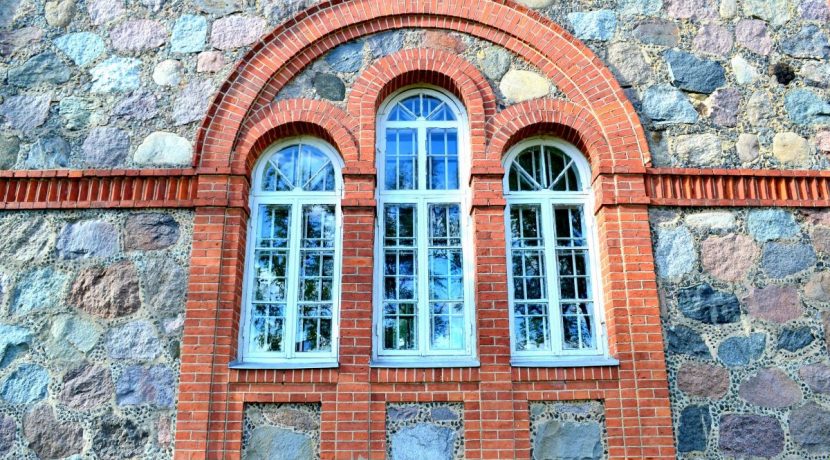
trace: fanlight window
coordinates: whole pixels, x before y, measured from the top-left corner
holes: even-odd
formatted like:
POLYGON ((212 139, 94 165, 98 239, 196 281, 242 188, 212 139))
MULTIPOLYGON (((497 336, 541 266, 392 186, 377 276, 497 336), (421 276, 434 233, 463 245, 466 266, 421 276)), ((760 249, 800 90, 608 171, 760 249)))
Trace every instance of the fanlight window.
POLYGON ((252 215, 253 229, 246 273, 247 279, 246 304, 241 345, 245 362, 285 363, 293 367, 307 364, 336 365, 337 314, 339 293, 340 239, 338 181, 339 171, 334 162, 336 158, 329 147, 317 141, 310 140, 290 144, 266 156, 258 168, 258 186, 252 200, 252 215))
POLYGON ((600 316, 596 298, 595 251, 588 205, 589 195, 583 186, 587 173, 587 162, 569 146, 557 141, 538 140, 520 144, 508 158, 506 183, 508 207, 507 232, 510 273, 511 333, 514 362, 519 364, 604 355, 605 349, 602 329, 598 323, 600 316))

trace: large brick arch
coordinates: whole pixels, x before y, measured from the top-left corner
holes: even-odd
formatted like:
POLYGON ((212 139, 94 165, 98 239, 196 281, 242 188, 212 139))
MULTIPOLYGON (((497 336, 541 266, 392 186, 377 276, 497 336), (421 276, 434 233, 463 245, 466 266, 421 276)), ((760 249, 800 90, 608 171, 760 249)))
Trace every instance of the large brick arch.
POLYGON ((589 48, 553 22, 534 11, 508 0, 472 0, 464 2, 449 2, 438 0, 403 0, 395 2, 377 2, 373 0, 329 0, 306 10, 268 34, 248 52, 220 89, 197 135, 195 165, 215 170, 230 166, 238 155, 247 155, 239 151, 240 133, 251 114, 270 102, 281 88, 308 64, 339 44, 367 35, 392 29, 415 27, 451 30, 471 35, 505 47, 540 69, 572 101, 590 111, 595 117, 603 137, 615 140, 606 158, 598 158, 594 165, 595 173, 642 172, 649 158, 647 144, 636 114, 609 70, 589 48))

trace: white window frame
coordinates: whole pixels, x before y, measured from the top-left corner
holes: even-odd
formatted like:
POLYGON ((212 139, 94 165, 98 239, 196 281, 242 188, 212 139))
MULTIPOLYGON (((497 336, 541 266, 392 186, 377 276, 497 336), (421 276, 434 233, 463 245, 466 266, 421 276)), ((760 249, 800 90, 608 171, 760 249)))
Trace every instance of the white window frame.
POLYGON ((477 338, 475 332, 475 282, 473 232, 470 211, 469 173, 471 166, 469 123, 464 106, 458 99, 437 87, 426 85, 420 85, 400 90, 392 94, 378 110, 376 121, 376 158, 378 183, 376 188, 377 210, 375 229, 375 249, 373 295, 373 328, 372 367, 423 368, 446 367, 475 367, 480 365, 477 356, 477 338), (460 209, 463 264, 465 341, 465 349, 459 351, 429 350, 428 249, 428 222, 422 222, 430 204, 458 204, 460 209), (383 336, 382 317, 384 285, 384 223, 385 204, 416 204, 418 220, 416 224, 417 250, 418 348, 414 350, 383 350, 383 336), (417 175, 418 187, 413 190, 385 190, 385 128, 414 128, 418 130, 418 166, 417 175), (459 190, 426 190, 427 155, 426 151, 426 128, 457 128, 459 190), (388 116, 397 103, 416 94, 426 94, 444 101, 456 116, 456 121, 386 121, 388 116))
POLYGON ((340 302, 342 267, 342 224, 341 201, 343 190, 342 172, 343 162, 334 147, 318 138, 309 136, 300 136, 283 140, 270 146, 260 157, 253 169, 251 194, 249 204, 251 212, 247 228, 247 244, 238 345, 238 357, 229 367, 239 369, 279 369, 326 368, 337 367, 340 335, 340 302), (303 206, 308 204, 335 205, 334 281, 332 285, 332 346, 330 352, 295 352, 297 314, 297 295, 299 279, 300 245, 302 226, 301 211, 303 206), (258 233, 260 205, 291 205, 291 215, 289 237, 289 256, 286 285, 287 293, 284 344, 284 352, 252 352, 249 348, 249 319, 253 306, 251 302, 255 281, 254 258, 258 233), (333 164, 335 171, 335 191, 316 192, 296 190, 271 192, 262 190, 264 171, 270 158, 278 152, 293 145, 309 145, 322 151, 333 164))
POLYGON ((508 279, 509 315, 511 354, 511 364, 516 367, 569 367, 617 365, 618 361, 609 355, 606 324, 602 305, 601 274, 599 268, 598 239, 594 212, 594 197, 590 187, 591 181, 590 165, 582 154, 575 146, 557 138, 539 136, 523 140, 512 147, 504 159, 505 176, 503 184, 506 201, 505 215, 508 279), (510 211, 513 205, 537 205, 541 211, 541 228, 544 239, 545 278, 547 292, 549 331, 552 349, 535 351, 517 351, 514 312, 513 253, 510 211), (556 240, 553 235, 555 225, 553 213, 554 206, 580 206, 583 211, 583 224, 587 233, 590 286, 592 295, 596 349, 588 350, 565 350, 563 346, 558 280, 559 275, 556 260, 556 240), (525 150, 535 146, 552 147, 561 150, 574 161, 582 190, 577 192, 571 191, 510 191, 509 180, 512 165, 517 156, 525 150))

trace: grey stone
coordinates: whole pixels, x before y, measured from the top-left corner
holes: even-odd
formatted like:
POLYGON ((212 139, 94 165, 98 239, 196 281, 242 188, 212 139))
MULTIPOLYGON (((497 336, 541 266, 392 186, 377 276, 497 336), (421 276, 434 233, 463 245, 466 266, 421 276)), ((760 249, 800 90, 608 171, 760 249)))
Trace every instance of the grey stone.
MULTIPOLYGON (((820 302, 830 302, 830 272, 825 271, 815 274, 810 278, 804 287, 804 296, 808 299, 820 302)), ((830 242, 830 234, 826 236, 830 242)), ((830 233, 829 229, 826 233, 830 233)))
POLYGON ((57 258, 68 260, 112 257, 119 252, 117 231, 113 225, 107 222, 99 220, 86 220, 66 224, 62 229, 57 240, 57 258))
POLYGON ((682 89, 693 92, 709 94, 726 83, 724 69, 719 62, 699 58, 689 53, 672 48, 661 55, 668 64, 672 84, 682 89))
POLYGON ((718 348, 718 358, 730 368, 745 366, 758 359, 762 356, 766 345, 766 335, 763 333, 753 333, 746 337, 731 337, 724 340, 718 348))
POLYGON ((792 438, 798 445, 802 449, 813 455, 826 455, 830 450, 830 411, 812 401, 799 408, 791 411, 789 418, 790 431, 792 438))
POLYGON ((63 128, 70 131, 75 131, 87 128, 91 121, 92 117, 91 111, 94 109, 94 103, 92 100, 75 97, 65 97, 59 103, 59 113, 63 122, 63 128))
POLYGON ((201 121, 205 114, 211 101, 214 91, 214 84, 209 80, 198 80, 189 82, 178 96, 174 104, 173 118, 176 125, 181 125, 197 121, 201 121))
POLYGON ((32 49, 33 45, 39 44, 43 37, 44 32, 41 28, 34 26, 30 26, 8 31, 0 31, 0 57, 9 57, 17 53, 28 54, 26 51, 32 49))
POLYGON ((100 25, 108 23, 120 18, 124 15, 125 9, 122 0, 88 0, 86 3, 88 13, 94 25, 100 25))
POLYGON ((106 47, 103 40, 96 34, 88 32, 77 32, 64 35, 55 39, 54 42, 57 48, 70 58, 77 66, 84 66, 90 63, 96 59, 104 52, 106 47))
POLYGON ((26 328, 10 325, 0 324, 0 368, 8 366, 19 354, 29 349, 33 337, 31 332, 26 328))
POLYGON ((649 79, 651 68, 646 59, 646 53, 636 44, 629 42, 619 42, 609 46, 607 59, 619 81, 623 85, 637 85, 645 83, 649 79))
POLYGON ((276 411, 264 411, 263 414, 268 422, 280 426, 293 428, 300 431, 313 431, 319 429, 319 423, 308 413, 304 411, 290 408, 281 408, 276 411))
POLYGON ((573 27, 574 33, 576 37, 582 40, 591 40, 608 41, 613 37, 616 27, 617 18, 615 13, 611 10, 604 9, 594 11, 569 13, 567 16, 573 27))
POLYGON ((150 438, 150 432, 144 427, 136 424, 132 419, 121 419, 111 414, 109 414, 99 419, 99 423, 92 441, 92 448, 101 460, 120 460, 126 458, 134 458, 143 456, 146 445, 150 438))
POLYGON ((224 16, 235 12, 239 12, 243 10, 245 6, 244 0, 195 0, 194 4, 199 11, 206 13, 220 16, 224 16))
POLYGON ((740 55, 734 55, 730 62, 734 74, 736 82, 741 85, 746 85, 754 83, 755 81, 759 79, 760 75, 756 67, 740 55))
POLYGON ((734 213, 727 211, 704 211, 688 214, 685 218, 686 225, 694 229, 716 231, 727 231, 736 228, 736 219, 734 213))
POLYGON ((692 166, 709 166, 722 164, 724 160, 723 150, 721 140, 717 135, 709 133, 703 134, 678 135, 674 140, 673 145, 675 156, 692 166))
POLYGON ((248 460, 270 460, 275 458, 275 453, 280 453, 279 458, 287 460, 305 460, 315 458, 315 454, 311 438, 303 434, 294 432, 290 430, 271 426, 262 426, 254 429, 247 444, 243 457, 248 460))
POLYGON ((83 144, 82 151, 84 155, 83 162, 88 166, 100 168, 110 168, 123 165, 128 158, 130 145, 129 135, 124 131, 118 128, 104 127, 92 129, 83 144))
POLYGON ((734 41, 732 34, 726 27, 715 24, 706 24, 701 26, 693 42, 694 47, 696 51, 707 53, 719 56, 724 56, 731 51, 734 41))
POLYGON ((658 16, 663 6, 663 0, 620 0, 617 4, 617 9, 621 17, 646 16, 658 16))
POLYGON ((39 137, 30 148, 25 160, 25 167, 32 169, 47 169, 62 168, 67 166, 71 148, 67 142, 60 136, 39 137))
POLYGON ((313 79, 313 85, 316 92, 322 98, 334 101, 341 101, 345 99, 346 87, 342 80, 334 74, 322 73, 317 73, 313 79))
POLYGON ((805 83, 805 84, 821 88, 826 88, 830 87, 830 63, 812 62, 807 62, 802 65, 800 74, 805 83))
POLYGON ((125 260, 106 267, 89 267, 80 272, 73 285, 67 301, 70 304, 87 313, 100 318, 111 319, 122 317, 135 313, 140 307, 138 274, 132 262, 125 260))
POLYGON ((414 419, 418 416, 419 410, 418 406, 412 405, 403 405, 405 406, 391 407, 387 410, 387 416, 390 421, 402 421, 414 419))
POLYGON ((132 58, 110 57, 110 58, 98 64, 90 71, 92 78, 91 92, 96 93, 124 93, 133 91, 139 88, 140 84, 141 60, 132 58))
POLYGON ((683 289, 678 292, 678 307, 686 317, 709 324, 726 324, 739 321, 741 316, 740 303, 734 294, 714 290, 709 284, 705 283, 694 287, 683 289))
POLYGON ((53 320, 48 340, 45 345, 47 354, 52 362, 76 362, 81 359, 96 346, 102 334, 102 328, 90 320, 80 317, 68 315, 61 315, 53 320))
POLYGON ((157 104, 157 100, 154 94, 147 92, 136 92, 124 98, 117 104, 113 110, 113 116, 142 121, 150 120, 155 117, 158 111, 157 104))
POLYGON ((707 363, 701 363, 693 361, 688 361, 680 365, 676 379, 678 389, 689 395, 702 397, 717 400, 723 398, 728 391, 730 382, 729 371, 725 368, 721 366, 707 363))
POLYGON ((706 451, 708 443, 708 437, 711 430, 712 420, 708 406, 691 405, 684 408, 680 415, 677 438, 678 442, 677 447, 679 452, 706 451))
POLYGON ((0 245, 5 253, 5 261, 26 264, 43 260, 50 255, 55 243, 56 235, 44 217, 29 217, 25 218, 8 215, 0 220, 0 245))
POLYGON ((727 414, 720 417, 719 448, 723 454, 738 456, 751 456, 772 457, 782 453, 784 446, 784 433, 778 421, 773 417, 757 415, 727 414))
POLYGON ((455 439, 455 432, 450 428, 437 426, 425 423, 420 423, 414 426, 403 428, 390 436, 391 450, 391 460, 449 460, 453 458, 453 447, 455 439))
POLYGON ((764 21, 749 19, 743 19, 736 24, 735 33, 738 44, 760 55, 765 56, 771 53, 773 42, 769 34, 767 25, 764 21))
POLYGON ((196 15, 185 14, 179 17, 176 21, 172 31, 171 44, 171 51, 175 53, 193 53, 202 51, 204 47, 207 36, 208 25, 205 17, 196 15))
POLYGON ((252 17, 240 15, 236 15, 223 18, 214 22, 211 29, 210 43, 214 48, 225 51, 242 47, 252 44, 260 38, 265 31, 265 20, 258 17, 252 17))
POLYGON ((45 52, 32 57, 20 66, 11 68, 8 73, 8 82, 14 85, 28 88, 43 85, 58 85, 67 82, 70 77, 70 72, 67 66, 53 53, 49 52, 45 52))
MULTIPOLYGON (((583 422, 579 423, 566 421, 550 420, 540 426, 533 442, 533 460, 556 459, 603 459, 602 431, 599 422, 583 422)), ((411 459, 418 459, 417 453, 411 459)))
POLYGON ((152 76, 154 82, 160 86, 165 86, 178 87, 182 77, 183 69, 181 62, 174 60, 165 60, 155 65, 152 76))
MULTIPOLYGON (((399 31, 388 31, 370 36, 367 40, 368 45, 373 57, 376 59, 396 52, 403 48, 404 42, 404 34, 399 31)), ((486 69, 482 69, 486 73, 484 74, 489 76, 486 69)))
POLYGON ((430 416, 433 421, 450 421, 459 420, 459 415, 452 410, 446 407, 434 407, 430 412, 430 416))
POLYGON ((785 328, 780 334, 778 338, 778 349, 786 350, 791 352, 795 352, 810 345, 815 339, 810 327, 806 326, 795 328, 785 328))
POLYGON ((816 263, 816 256, 812 247, 808 245, 799 243, 789 244, 773 242, 765 245, 763 249, 761 262, 763 271, 769 276, 773 278, 783 278, 798 273, 811 267, 816 263))
POLYGON ((103 366, 85 363, 68 371, 63 378, 63 388, 60 394, 60 402, 73 409, 85 411, 101 407, 111 399, 113 392, 113 387, 109 369, 103 366))
POLYGON ((18 8, 22 0, 0 0, 0 27, 5 27, 11 24, 15 17, 18 8))
POLYGON ((678 19, 713 19, 717 17, 717 9, 713 0, 666 0, 666 9, 669 16, 678 19))
POLYGON ((830 7, 825 0, 803 0, 798 9, 802 19, 822 21, 830 21, 830 7))
POLYGON ((144 51, 160 47, 167 41, 167 30, 160 22, 151 20, 140 19, 127 21, 116 26, 110 33, 110 37, 114 50, 121 52, 137 52, 144 51))
POLYGON ((163 7, 167 0, 139 0, 142 5, 143 5, 151 11, 156 12, 160 11, 162 7, 163 7))
POLYGON ((182 308, 181 304, 186 295, 187 289, 187 274, 186 270, 169 257, 149 259, 142 269, 142 284, 144 295, 148 308, 167 314, 172 314, 180 312, 182 308))
POLYGON ((682 354, 705 360, 711 360, 711 355, 710 350, 701 337, 699 333, 686 326, 680 325, 666 329, 666 340, 668 353, 682 354))
POLYGON ((163 365, 154 365, 149 367, 139 366, 130 366, 126 368, 117 380, 115 389, 116 401, 119 406, 146 405, 167 408, 175 407, 176 377, 172 369, 163 365))
POLYGON ((822 124, 830 124, 830 102, 825 101, 817 94, 811 90, 803 89, 797 89, 789 92, 785 97, 785 107, 789 117, 793 123, 803 126, 822 124))
POLYGON ((192 148, 190 142, 186 139, 173 133, 163 132, 154 132, 145 139, 135 152, 133 158, 135 163, 142 165, 184 165, 189 164, 192 160, 192 148))
POLYGON ((784 53, 797 58, 803 58, 826 59, 830 58, 830 43, 826 35, 820 28, 815 25, 805 25, 800 29, 798 33, 781 41, 781 48, 784 53))
POLYGON ((10 405, 24 405, 39 401, 46 397, 50 380, 47 370, 40 365, 28 363, 24 363, 19 366, 10 373, 6 378, 0 390, 0 398, 10 405))
POLYGON ((768 368, 761 370, 741 383, 739 390, 740 397, 750 403, 761 407, 774 408, 782 408, 794 405, 802 401, 803 395, 799 385, 794 381, 783 371, 777 368, 768 368))
POLYGON ((84 442, 83 435, 83 429, 78 423, 60 421, 56 418, 54 410, 50 405, 44 403, 37 406, 26 413, 23 419, 23 433, 28 442, 28 447, 41 459, 54 459, 66 457, 74 454, 78 454, 82 451, 84 442))
POLYGON ((159 212, 153 212, 151 213, 141 213, 128 216, 125 222, 124 233, 124 245, 126 250, 155 250, 164 249, 173 245, 178 241, 180 233, 179 224, 171 215, 159 212))
POLYGON ((814 392, 825 394, 830 394, 830 365, 824 364, 812 364, 804 366, 799 369, 799 376, 808 386, 814 392))
POLYGON ((50 267, 32 269, 24 273, 20 278, 11 294, 10 313, 20 315, 36 311, 56 308, 62 301, 68 280, 66 273, 50 267))
POLYGON ((477 55, 477 61, 483 73, 490 79, 496 81, 500 80, 510 68, 511 60, 511 56, 509 52, 497 47, 490 47, 480 51, 477 55))
POLYGON ((18 137, 0 135, 0 169, 12 169, 16 165, 20 145, 20 141, 18 137))
POLYGON ((698 114, 686 96, 678 90, 668 85, 656 85, 646 89, 643 99, 643 113, 651 120, 654 125, 659 127, 676 124, 688 124, 695 123, 698 119, 698 114))
POLYGON ((743 162, 752 162, 758 158, 760 149, 760 143, 757 135, 741 133, 736 144, 736 151, 739 159, 743 162))
POLYGON ((144 360, 151 360, 157 357, 161 352, 161 347, 157 332, 153 324, 145 320, 140 320, 110 329, 106 339, 106 348, 111 359, 144 360))
POLYGON ((17 427, 14 417, 5 414, 0 416, 0 452, 8 453, 12 451, 17 434, 17 427))
POLYGON ((360 70, 363 64, 363 49, 364 45, 362 41, 357 41, 344 44, 335 48, 325 56, 325 60, 333 70, 337 72, 350 73, 360 70))
POLYGON ((709 116, 713 123, 719 126, 728 127, 736 127, 738 119, 738 111, 742 96, 739 90, 732 88, 722 88, 715 91, 707 101, 710 112, 709 116))
POLYGON ((4 115, 9 126, 25 134, 29 134, 36 128, 44 124, 49 114, 52 95, 48 93, 33 95, 23 94, 6 98, 0 108, 0 114, 4 115))
POLYGON ((75 0, 55 0, 51 1, 47 1, 44 8, 44 15, 48 24, 53 27, 62 28, 69 25, 76 11, 75 0))
POLYGON ((683 227, 670 228, 672 229, 660 228, 657 231, 657 241, 655 247, 655 260, 658 276, 669 279, 676 278, 685 274, 692 270, 697 265, 697 255, 691 235, 687 229, 683 227))
POLYGON ((787 0, 744 0, 743 5, 744 16, 755 17, 763 19, 775 26, 779 27, 787 23, 791 17, 787 0))
POLYGON ((634 27, 633 32, 634 37, 640 41, 647 44, 672 47, 678 44, 679 40, 679 29, 677 25, 670 21, 659 19, 641 21, 634 27))
POLYGON ((800 227, 790 212, 779 209, 763 209, 750 211, 747 218, 747 228, 750 234, 758 241, 763 242, 796 236, 800 231, 800 227))

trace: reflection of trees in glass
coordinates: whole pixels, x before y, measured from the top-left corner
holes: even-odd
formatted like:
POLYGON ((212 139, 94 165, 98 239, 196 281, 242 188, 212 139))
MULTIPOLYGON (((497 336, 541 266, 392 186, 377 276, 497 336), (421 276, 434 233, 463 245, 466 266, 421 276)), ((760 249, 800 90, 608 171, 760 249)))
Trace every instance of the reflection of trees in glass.
POLYGON ((278 191, 291 191, 299 189, 305 191, 333 191, 335 184, 335 175, 334 166, 325 154, 316 147, 306 144, 300 144, 287 147, 274 154, 269 160, 265 167, 262 180, 262 190, 271 192, 278 191))

